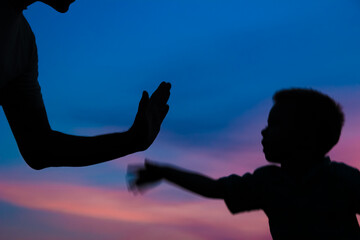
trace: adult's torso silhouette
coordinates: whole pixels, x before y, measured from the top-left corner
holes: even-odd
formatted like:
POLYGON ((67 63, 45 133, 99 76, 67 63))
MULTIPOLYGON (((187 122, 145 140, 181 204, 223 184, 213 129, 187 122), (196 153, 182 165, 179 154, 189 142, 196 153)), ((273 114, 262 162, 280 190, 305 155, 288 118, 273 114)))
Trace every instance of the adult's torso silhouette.
MULTIPOLYGON (((36 44, 34 35, 27 21, 22 13, 23 9, 15 5, 10 1, 6 0, 1 3, 0 14, 0 29, 1 33, 0 44, 0 92, 3 91, 0 96, 0 100, 3 99, 6 94, 5 89, 8 85, 17 84, 18 89, 24 88, 28 85, 35 85, 37 89, 38 60, 36 44)), ((31 90, 31 86, 27 88, 31 90)))

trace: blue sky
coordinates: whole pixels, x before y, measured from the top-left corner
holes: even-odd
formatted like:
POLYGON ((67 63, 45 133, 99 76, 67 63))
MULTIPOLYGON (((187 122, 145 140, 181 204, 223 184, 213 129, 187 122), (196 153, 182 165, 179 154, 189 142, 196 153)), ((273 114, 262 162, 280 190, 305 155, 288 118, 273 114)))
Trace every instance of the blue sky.
MULTIPOLYGON (((48 236, 86 236, 86 226, 109 220, 112 226, 120 226, 135 234, 141 225, 147 229, 151 227, 144 219, 134 223, 129 214, 122 208, 114 215, 89 210, 102 208, 89 202, 88 211, 77 211, 85 199, 92 199, 94 193, 100 192, 109 197, 98 202, 113 202, 112 196, 122 196, 125 207, 135 200, 139 205, 131 206, 135 209, 147 211, 144 202, 150 202, 150 210, 164 204, 170 215, 155 223, 156 228, 174 236, 185 236, 189 239, 213 239, 200 233, 201 228, 214 226, 212 215, 205 216, 210 222, 198 217, 206 207, 213 207, 211 203, 167 186, 134 200, 126 194, 125 173, 127 164, 142 161, 144 157, 151 157, 160 161, 169 162, 219 177, 236 171, 240 174, 266 164, 261 152, 260 131, 265 125, 273 93, 281 88, 296 87, 311 87, 326 92, 342 103, 347 117, 343 136, 334 154, 340 160, 360 168, 356 143, 360 140, 359 118, 360 90, 360 2, 353 0, 315 0, 293 1, 277 0, 179 1, 153 1, 77 0, 66 14, 57 13, 42 3, 33 4, 24 13, 36 36, 39 54, 39 79, 51 124, 54 129, 72 134, 89 135, 125 130, 131 126, 143 90, 154 91, 161 81, 172 82, 169 114, 165 120, 159 137, 148 151, 106 164, 76 169, 67 168, 49 169, 36 172, 27 167, 19 154, 4 115, 0 113, 0 166, 2 174, 0 196, 0 221, 24 214, 24 224, 29 223, 37 229, 46 222, 50 226, 48 236), (41 205, 30 193, 40 183, 40 195, 53 199, 45 193, 50 185, 75 203, 71 207, 62 202, 58 203, 59 208, 41 205), (185 205, 183 210, 196 219, 193 231, 181 224, 183 219, 177 219, 171 206, 174 202, 185 205), (82 227, 71 229, 65 224, 74 215, 82 227), (21 193, 6 191, 14 186, 30 190, 21 193), (23 204, 16 195, 33 199, 30 205, 23 204), (197 213, 188 203, 203 203, 197 213), (71 197, 74 188, 85 195, 71 197), (166 225, 166 219, 175 222, 170 226, 166 225), (129 217, 125 221, 121 215, 129 217)), ((246 236, 250 239, 269 239, 266 219, 260 214, 232 217, 222 205, 224 222, 213 236, 229 231, 228 240, 246 236), (240 227, 247 222, 260 223, 256 233, 240 227), (226 229, 235 222, 237 229, 226 229)), ((114 230, 107 235, 98 228, 98 234, 115 240, 120 233, 114 230)), ((15 233, 5 227, 1 230, 12 237, 15 233)), ((18 223, 12 220, 13 228, 18 223)))

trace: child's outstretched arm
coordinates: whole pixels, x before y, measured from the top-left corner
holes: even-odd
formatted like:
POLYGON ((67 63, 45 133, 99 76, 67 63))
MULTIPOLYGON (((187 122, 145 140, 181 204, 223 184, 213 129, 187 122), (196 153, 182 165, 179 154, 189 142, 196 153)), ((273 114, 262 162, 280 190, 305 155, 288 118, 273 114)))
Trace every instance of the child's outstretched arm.
POLYGON ((172 183, 192 192, 208 198, 223 199, 224 197, 224 189, 221 185, 219 181, 200 174, 181 169, 167 165, 161 165, 153 162, 146 159, 144 165, 130 165, 128 168, 128 177, 129 189, 134 192, 140 192, 145 189, 154 185, 162 180, 166 180, 172 183))

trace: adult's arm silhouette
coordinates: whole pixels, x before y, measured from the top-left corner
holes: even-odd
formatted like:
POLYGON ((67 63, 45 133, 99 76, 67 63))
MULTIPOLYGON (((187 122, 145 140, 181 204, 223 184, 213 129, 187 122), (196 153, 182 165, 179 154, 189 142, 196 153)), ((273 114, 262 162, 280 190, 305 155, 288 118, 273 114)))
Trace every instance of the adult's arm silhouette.
POLYGON ((120 133, 115 133, 89 137, 76 136, 66 134, 52 130, 49 123, 44 105, 41 98, 39 103, 39 99, 34 99, 30 96, 20 101, 16 100, 3 104, 3 108, 21 153, 24 159, 30 167, 37 170, 49 167, 67 166, 74 167, 87 166, 107 161, 127 155, 136 152, 145 150, 152 144, 159 132, 162 123, 169 109, 167 102, 169 98, 171 85, 163 81, 149 99, 148 92, 144 91, 138 107, 138 111, 132 126, 128 131, 120 133))
POLYGON ((166 166, 158 164, 146 159, 144 165, 129 165, 128 170, 128 182, 129 190, 135 193, 144 191, 149 188, 154 186, 162 180, 166 180, 183 188, 187 190, 200 195, 208 198, 223 199, 224 197, 224 189, 220 181, 205 176, 198 173, 192 172, 168 165, 166 166))
MULTIPOLYGON (((0 29, 1 34, 0 41, 0 104, 3 108, 21 153, 28 165, 35 169, 41 169, 54 166, 70 166, 74 167, 92 165, 124 156, 139 151, 147 149, 155 139, 160 129, 161 124, 168 111, 167 103, 170 93, 170 84, 163 82, 149 99, 147 91, 143 94, 133 126, 127 132, 109 134, 91 137, 74 136, 55 131, 50 127, 37 78, 38 74, 38 58, 35 37, 29 24, 21 12, 37 0, 1 0, 0 29)), ((75 0, 43 0, 40 1, 52 7, 59 12, 66 13, 70 5, 75 0)))

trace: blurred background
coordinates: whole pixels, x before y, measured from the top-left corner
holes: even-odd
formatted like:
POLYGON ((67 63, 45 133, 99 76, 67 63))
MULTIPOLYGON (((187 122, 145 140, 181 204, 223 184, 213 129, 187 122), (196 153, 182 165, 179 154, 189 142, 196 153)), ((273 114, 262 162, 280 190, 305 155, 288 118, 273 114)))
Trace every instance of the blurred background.
POLYGON ((266 216, 260 211, 231 215, 222 201, 204 199, 165 184, 143 195, 135 196, 128 192, 125 179, 127 164, 142 163, 145 157, 201 172, 215 178, 236 173, 240 175, 267 164, 262 152, 260 131, 266 126, 267 115, 272 105, 272 95, 276 90, 292 87, 309 87, 325 92, 342 104, 346 117, 346 122, 340 142, 329 154, 332 159, 360 168, 360 149, 357 145, 360 141, 360 67, 360 2, 356 0, 309 0, 297 1, 275 0, 229 0, 225 1, 189 0, 126 1, 122 0, 77 0, 66 14, 61 14, 41 3, 35 3, 24 12, 36 36, 39 54, 39 78, 48 115, 53 129, 72 134, 88 136, 126 130, 131 126, 143 90, 153 92, 161 81, 172 82, 170 110, 157 139, 147 151, 91 167, 77 168, 52 168, 36 171, 28 167, 21 157, 4 114, 0 113, 0 239, 134 239, 141 240, 162 239, 201 240, 236 239, 271 240, 266 216))

